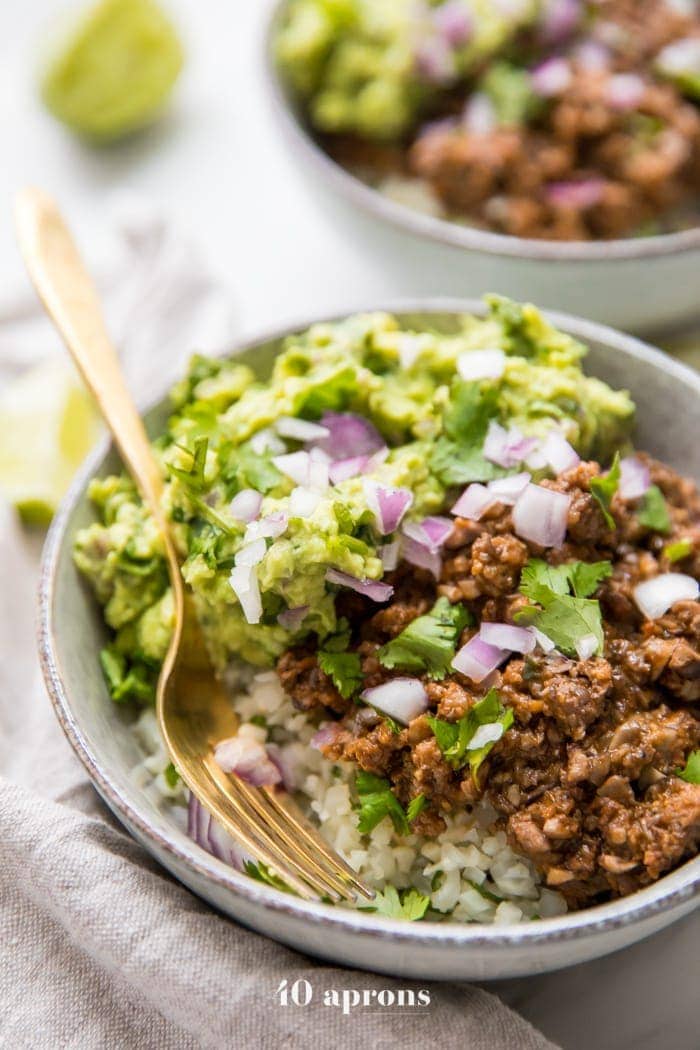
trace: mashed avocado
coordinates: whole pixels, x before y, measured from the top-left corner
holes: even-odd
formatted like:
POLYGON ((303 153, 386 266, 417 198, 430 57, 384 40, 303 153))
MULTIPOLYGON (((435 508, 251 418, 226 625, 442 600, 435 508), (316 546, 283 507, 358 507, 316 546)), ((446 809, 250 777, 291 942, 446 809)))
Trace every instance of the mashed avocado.
MULTIPOLYGON (((381 312, 318 325, 289 338, 267 382, 261 382, 245 364, 195 357, 186 378, 173 390, 173 416, 155 448, 167 480, 165 500, 183 562, 183 575, 193 590, 214 662, 221 669, 236 655, 256 665, 269 665, 293 641, 312 633, 324 637, 337 626, 334 599, 339 587, 325 578, 330 569, 370 582, 382 578, 381 546, 397 537, 379 534, 366 483, 409 490, 412 498, 405 522, 445 512, 466 483, 490 479, 506 472, 484 457, 484 438, 490 422, 519 427, 524 435, 541 436, 556 426, 583 455, 606 460, 627 440, 634 414, 629 396, 583 374, 580 363, 586 347, 553 328, 535 308, 492 297, 486 318, 463 317, 455 334, 405 327, 393 316, 381 312), (328 452, 321 439, 315 453, 303 428, 338 413, 375 442, 362 467, 328 484, 328 452), (489 379, 469 379, 470 352, 496 348, 506 353, 501 376, 489 379), (250 571, 262 605, 257 616, 245 611, 232 580, 250 571), (286 474, 293 453, 303 462, 320 464, 326 481, 302 483, 286 474), (261 503, 249 525, 235 514, 232 500, 250 492, 261 503), (236 555, 256 549, 260 551, 251 571, 241 567, 236 555), (301 621, 289 623, 288 612, 301 609, 301 621)), ((92 482, 90 492, 99 520, 78 534, 74 560, 93 586, 115 640, 103 659, 115 699, 148 698, 170 637, 172 614, 160 538, 130 479, 111 477, 92 482)))
POLYGON ((320 132, 355 133, 368 138, 389 140, 401 137, 430 106, 438 90, 450 88, 479 70, 486 60, 504 51, 522 29, 533 23, 542 6, 540 0, 514 0, 500 5, 489 0, 453 0, 421 4, 411 0, 289 0, 274 46, 280 70, 308 109, 312 123, 320 132), (462 29, 454 9, 461 6, 462 29))

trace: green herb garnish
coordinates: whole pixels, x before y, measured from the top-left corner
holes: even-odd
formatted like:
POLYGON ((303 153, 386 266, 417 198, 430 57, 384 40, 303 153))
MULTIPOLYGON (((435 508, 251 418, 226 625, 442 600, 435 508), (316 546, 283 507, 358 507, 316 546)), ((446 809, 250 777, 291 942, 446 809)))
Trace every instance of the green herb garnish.
POLYGON ((693 551, 693 542, 688 538, 684 538, 669 544, 663 550, 664 554, 671 563, 681 561, 690 556, 693 551))
POLYGON ((317 655, 318 662, 321 670, 331 678, 336 688, 343 698, 348 699, 357 693, 361 687, 363 679, 360 657, 356 652, 329 652, 321 650, 317 655))
POLYGON ((458 485, 476 481, 483 482, 502 476, 507 472, 487 460, 483 454, 483 446, 490 421, 498 417, 498 393, 496 387, 478 382, 455 381, 452 388, 451 404, 444 417, 444 435, 435 442, 431 456, 431 469, 446 486, 458 485))
POLYGON ((409 824, 413 823, 418 816, 423 810, 427 803, 427 797, 422 793, 410 800, 407 808, 406 813, 409 824))
POLYGON ((466 625, 472 622, 471 614, 463 604, 451 604, 447 598, 441 597, 429 613, 414 620, 396 637, 382 647, 378 654, 380 662, 386 668, 423 672, 438 680, 443 679, 449 670, 461 632, 466 625))
POLYGON ((383 891, 377 891, 372 904, 360 905, 360 910, 371 911, 389 918, 417 921, 423 918, 430 904, 430 899, 414 888, 400 891, 390 885, 383 891))
POLYGON ((684 769, 676 771, 678 776, 687 782, 693 784, 700 784, 700 750, 694 750, 689 756, 684 769))
POLYGON ((456 724, 428 716, 428 720, 439 747, 448 763, 456 770, 469 765, 473 777, 476 782, 479 768, 496 743, 513 724, 514 718, 512 709, 501 704, 500 697, 496 689, 491 689, 482 700, 476 703, 456 724), (491 725, 498 728, 498 735, 479 746, 477 734, 479 728, 491 725))
POLYGON ((671 530, 671 522, 664 496, 658 486, 652 485, 644 495, 642 504, 637 514, 638 522, 653 531, 667 535, 671 530))
POLYGON ((144 703, 151 703, 155 702, 156 672, 144 662, 137 660, 129 660, 112 646, 108 646, 100 651, 100 661, 110 692, 112 700, 118 703, 133 701, 144 703))
POLYGON ((609 529, 613 529, 617 526, 610 510, 613 498, 618 489, 621 475, 620 455, 617 451, 612 465, 608 473, 590 480, 590 491, 600 506, 609 529))
POLYGON ((180 774, 172 762, 165 768, 163 775, 167 785, 173 790, 175 788, 180 780, 180 774))
POLYGON ((587 599, 595 590, 600 582, 611 575, 612 567, 609 562, 586 563, 574 562, 554 567, 534 558, 523 569, 520 584, 520 591, 543 608, 529 606, 516 613, 514 618, 518 624, 533 625, 549 637, 560 650, 570 656, 577 656, 577 645, 591 634, 597 639, 596 654, 602 653, 604 645, 602 618, 599 601, 587 599))
POLYGON ((424 808, 426 801, 422 794, 410 801, 407 812, 392 791, 388 781, 364 771, 359 771, 356 778, 356 787, 360 804, 360 816, 357 829, 363 834, 368 834, 387 816, 391 819, 397 832, 403 835, 410 835, 410 824, 424 808))
POLYGON ((245 871, 251 878, 264 883, 284 892, 291 893, 290 887, 265 864, 261 862, 245 861, 245 871))

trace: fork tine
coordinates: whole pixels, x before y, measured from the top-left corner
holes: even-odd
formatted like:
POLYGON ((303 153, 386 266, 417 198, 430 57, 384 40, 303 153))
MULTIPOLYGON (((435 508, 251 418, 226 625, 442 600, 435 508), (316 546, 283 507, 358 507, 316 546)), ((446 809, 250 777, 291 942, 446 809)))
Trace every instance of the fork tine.
POLYGON ((327 844, 290 795, 286 793, 275 792, 274 789, 264 788, 264 793, 273 807, 283 813, 296 832, 302 836, 306 842, 321 854, 332 868, 348 881, 363 896, 369 900, 374 899, 375 893, 362 882, 349 864, 327 844))
MULTIPOLYGON (((222 794, 237 815, 239 827, 241 820, 249 827, 254 827, 256 834, 275 850, 282 859, 283 866, 294 871, 314 889, 317 895, 330 897, 337 902, 341 898, 354 899, 342 882, 329 876, 325 868, 319 864, 316 858, 305 850, 300 849, 298 844, 288 837, 287 841, 273 828, 261 824, 256 808, 240 790, 240 780, 230 777, 222 771, 215 761, 204 759, 204 766, 218 793, 222 794), (290 849, 294 850, 293 854, 288 853, 290 849)), ((281 863, 277 862, 273 865, 279 873, 281 863)), ((262 814, 267 820, 267 813, 262 814)))

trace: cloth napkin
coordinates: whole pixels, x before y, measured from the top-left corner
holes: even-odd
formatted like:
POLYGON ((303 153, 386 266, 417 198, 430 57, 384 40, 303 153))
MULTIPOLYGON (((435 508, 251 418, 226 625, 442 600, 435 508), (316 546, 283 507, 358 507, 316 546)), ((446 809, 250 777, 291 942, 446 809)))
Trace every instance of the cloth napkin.
MULTIPOLYGON (((122 829, 101 802, 54 720, 39 673, 34 634, 38 540, 23 533, 10 507, 0 506, 0 995, 0 1047, 16 1050, 127 1048, 157 1050, 335 1047, 361 1050, 416 1046, 468 1050, 544 1050, 555 1046, 490 993, 470 986, 416 983, 322 965, 251 932, 220 916, 176 882, 122 829), (425 1009, 355 1009, 349 1014, 322 1004, 323 990, 408 989, 428 988, 432 1002, 425 1009), (309 979, 315 993, 310 1006, 280 1006, 276 992, 282 980, 309 979)), ((231 342, 234 320, 227 291, 203 263, 197 251, 166 222, 140 207, 131 207, 117 225, 111 252, 97 266, 109 323, 134 391, 145 398, 178 372, 193 348, 212 350, 231 342)), ((0 383, 60 348, 34 300, 26 295, 0 305, 0 383)))

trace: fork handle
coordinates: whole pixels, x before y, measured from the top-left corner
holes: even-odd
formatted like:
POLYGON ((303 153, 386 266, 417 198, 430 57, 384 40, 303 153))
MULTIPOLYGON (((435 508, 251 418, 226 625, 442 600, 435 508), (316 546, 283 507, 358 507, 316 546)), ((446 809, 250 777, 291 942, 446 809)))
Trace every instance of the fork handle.
POLYGON ((160 504, 163 487, 162 475, 152 452, 144 426, 126 384, 117 355, 107 333, 96 289, 55 202, 47 195, 32 186, 20 191, 16 201, 15 216, 19 245, 32 282, 66 345, 110 430, 125 462, 137 484, 166 541, 166 546, 170 545, 168 530, 160 504))

